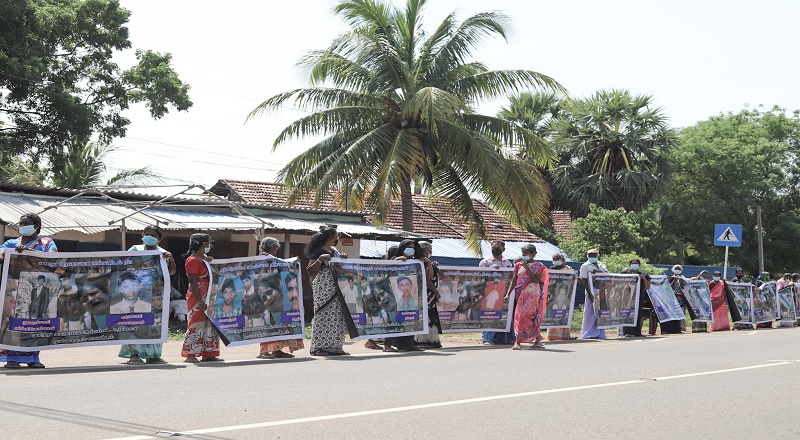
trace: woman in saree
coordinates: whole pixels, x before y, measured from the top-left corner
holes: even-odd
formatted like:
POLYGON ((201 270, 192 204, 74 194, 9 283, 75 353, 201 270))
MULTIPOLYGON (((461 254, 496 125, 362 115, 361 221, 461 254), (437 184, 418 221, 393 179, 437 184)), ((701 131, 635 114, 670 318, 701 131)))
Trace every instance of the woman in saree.
MULTIPOLYGON (((260 353, 257 357, 262 359, 275 358, 291 358, 295 357, 290 353, 304 348, 302 336, 296 339, 265 342, 260 343, 260 353), (289 349, 289 353, 282 350, 285 348, 289 349)), ((277 258, 278 253, 280 249, 280 241, 273 237, 265 237, 260 243, 260 247, 261 255, 273 257, 277 258)), ((288 295, 291 304, 299 304, 297 293, 297 279, 296 278, 286 278, 287 287, 289 291, 288 295)))
POLYGON ((349 355, 343 349, 345 338, 344 317, 340 302, 336 297, 336 277, 330 264, 330 260, 335 257, 347 258, 347 254, 340 254, 334 246, 338 243, 338 234, 336 229, 328 228, 312 236, 305 251, 310 262, 306 268, 312 284, 314 311, 314 316, 312 320, 311 356, 326 356, 349 355))
POLYGON ((533 261, 537 251, 533 243, 522 246, 522 258, 515 265, 512 279, 504 299, 508 301, 513 287, 516 297, 515 303, 514 322, 515 342, 511 349, 516 350, 521 350, 521 343, 532 343, 532 348, 544 348, 543 339, 540 333, 546 299, 546 295, 549 278, 548 270, 542 263, 533 261))
POLYGON ((726 289, 725 281, 721 279, 721 274, 718 270, 713 273, 712 280, 708 282, 709 286, 712 305, 713 321, 711 325, 711 331, 725 331, 730 330, 730 325, 728 317, 726 289))
POLYGON ((192 363, 216 361, 223 361, 219 356, 219 337, 211 321, 205 314, 207 307, 206 298, 210 283, 210 270, 206 263, 207 255, 211 248, 210 235, 199 233, 191 235, 189 249, 184 256, 186 258, 185 267, 189 283, 189 288, 186 295, 189 312, 186 336, 181 353, 187 363, 192 363), (201 356, 201 360, 197 360, 197 356, 201 356))
MULTIPOLYGON (((547 330, 547 341, 560 340, 566 340, 575 339, 571 337, 571 328, 551 328, 547 330)), ((551 257, 553 264, 550 268, 550 270, 573 270, 570 266, 566 265, 566 256, 561 253, 556 253, 551 257)))

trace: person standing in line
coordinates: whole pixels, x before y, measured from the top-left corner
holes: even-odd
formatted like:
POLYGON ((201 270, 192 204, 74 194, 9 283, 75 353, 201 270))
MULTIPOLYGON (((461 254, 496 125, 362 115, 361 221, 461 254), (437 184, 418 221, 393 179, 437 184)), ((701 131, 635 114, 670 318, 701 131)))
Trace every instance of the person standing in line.
MULTIPOLYGON (((743 269, 740 267, 736 269, 734 278, 731 279, 731 282, 740 283, 752 284, 752 279, 745 277, 743 269)), ((753 328, 752 324, 742 323, 734 323, 734 330, 752 330, 753 328)))
MULTIPOLYGON (((428 259, 423 256, 422 249, 418 247, 416 242, 407 238, 401 242, 393 256, 388 257, 393 260, 406 261, 410 259, 417 259, 423 261, 423 263, 431 263, 428 259)), ((412 284, 411 280, 407 277, 398 277, 397 282, 398 287, 405 295, 398 300, 398 311, 403 310, 416 310, 419 308, 415 294, 410 291, 412 284), (405 296, 409 296, 409 300, 407 302, 405 296)), ((384 339, 384 352, 405 351, 423 351, 425 350, 415 345, 414 336, 402 336, 398 337, 388 337, 384 339)), ((426 265, 426 278, 432 278, 433 274, 426 265)))
MULTIPOLYGON (((487 257, 479 262, 479 267, 497 269, 514 267, 513 263, 508 260, 504 259, 503 254, 505 250, 505 245, 504 241, 498 240, 491 241, 491 249, 492 257, 487 257)), ((482 344, 489 346, 499 344, 509 344, 514 343, 515 339, 513 332, 490 332, 484 331, 482 334, 482 344)), ((509 314, 513 315, 513 311, 509 309, 509 314)))
MULTIPOLYGON (((52 238, 40 236, 42 224, 41 219, 37 214, 31 213, 26 213, 21 216, 18 223, 19 238, 11 239, 4 242, 0 248, 0 267, 2 267, 4 256, 3 249, 14 249, 20 253, 27 251, 52 252, 58 252, 57 246, 52 238)), ((30 351, 30 352, 10 350, 0 350, 0 361, 6 361, 4 367, 12 369, 21 368, 21 364, 26 364, 30 368, 45 368, 44 364, 40 362, 39 355, 39 351, 30 351)))
POLYGON ((622 327, 622 336, 627 337, 639 337, 643 336, 641 331, 642 329, 643 319, 642 315, 644 306, 652 310, 653 307, 646 290, 650 288, 650 276, 640 271, 641 263, 639 259, 633 259, 629 261, 629 266, 623 269, 620 273, 627 274, 637 274, 640 278, 639 286, 640 298, 637 315, 637 327, 622 327))
MULTIPOLYGON (((682 275, 682 265, 676 264, 671 269, 673 274, 667 279, 683 312, 687 307, 687 302, 682 289, 686 286, 688 282, 682 275)), ((661 334, 678 334, 685 331, 685 317, 684 320, 669 321, 667 322, 661 323, 661 334)))
POLYGON ((715 271, 712 276, 712 280, 708 282, 711 295, 713 319, 711 327, 711 331, 726 331, 730 330, 730 324, 726 305, 727 301, 725 280, 723 280, 719 271, 715 271))
MULTIPOLYGON (((551 328, 547 330, 547 341, 562 340, 568 340, 573 339, 571 336, 571 328, 551 328)), ((552 266, 548 269, 553 270, 573 270, 566 263, 566 256, 561 253, 552 254, 552 266)))
POLYGON ((586 292, 581 333, 581 339, 606 339, 605 330, 598 329, 594 305, 594 294, 598 292, 592 292, 589 282, 589 274, 602 273, 607 273, 608 271, 605 265, 599 261, 599 255, 600 253, 598 249, 591 249, 587 251, 587 260, 580 268, 579 276, 584 286, 586 292))
MULTIPOLYGON (((294 358, 293 351, 304 349, 304 343, 301 335, 299 338, 286 340, 266 342, 262 342, 259 347, 260 351, 257 357, 261 359, 276 358, 294 358), (284 348, 288 349, 289 353, 284 352, 284 348)), ((266 237, 260 241, 260 251, 261 255, 273 257, 277 258, 280 248, 280 244, 279 240, 273 237, 266 237)), ((294 295, 291 291, 292 286, 289 285, 290 281, 286 282, 289 289, 289 296, 290 300, 293 298, 297 299, 297 279, 294 277, 294 295)))
POLYGON ((534 260, 537 250, 533 244, 527 244, 522 247, 521 261, 517 262, 514 267, 514 272, 506 294, 504 300, 508 302, 512 289, 516 292, 517 303, 514 314, 514 324, 515 342, 511 349, 516 350, 521 350, 521 343, 532 343, 532 348, 544 348, 543 339, 540 330, 544 314, 544 306, 547 292, 549 277, 547 268, 541 263, 534 260))
MULTIPOLYGON (((126 344, 121 346, 118 356, 129 359, 126 363, 131 365, 152 364, 166 364, 167 362, 161 358, 163 348, 161 343, 155 344, 126 344)), ((168 272, 170 276, 174 276, 176 272, 176 265, 173 255, 158 245, 163 237, 163 231, 158 225, 149 225, 143 230, 142 237, 143 243, 131 246, 127 251, 134 251, 157 250, 161 252, 162 256, 166 261, 168 272)))
MULTIPOLYGON (((699 322, 693 320, 692 325, 692 333, 699 333, 708 331, 707 324, 706 322, 699 322)), ((707 282, 709 273, 707 270, 702 270, 697 276, 689 278, 692 280, 702 280, 707 282)), ((687 302, 687 307, 691 307, 688 304, 687 302)))
POLYGON ((430 259, 432 252, 432 244, 427 241, 419 241, 418 246, 422 252, 422 258, 425 265, 426 273, 430 273, 432 277, 426 277, 428 295, 429 334, 425 335, 416 335, 415 340, 418 345, 424 345, 433 348, 442 348, 440 339, 441 327, 438 314, 437 302, 439 301, 440 295, 438 289, 438 264, 430 259))
POLYGON ((312 284, 312 289, 314 305, 314 316, 312 320, 311 356, 326 356, 349 355, 343 349, 345 338, 345 321, 341 304, 337 297, 337 276, 329 263, 332 258, 346 258, 347 254, 339 253, 335 247, 338 243, 338 234, 335 228, 327 228, 313 235, 307 244, 306 253, 309 260, 307 271, 312 284))
POLYGON ((209 288, 211 272, 206 262, 208 258, 207 253, 212 249, 210 235, 201 233, 191 234, 189 245, 189 250, 183 255, 186 259, 185 268, 189 283, 189 287, 186 295, 189 314, 186 334, 181 355, 186 358, 184 362, 192 363, 220 361, 219 336, 216 331, 211 320, 204 314, 208 307, 206 299, 209 288), (197 360, 197 356, 201 356, 201 360, 197 360))
MULTIPOLYGON (((764 284, 771 281, 771 274, 768 272, 763 272, 756 278, 756 290, 760 290, 764 284)), ((772 322, 771 321, 767 322, 764 322, 756 324, 756 328, 772 328, 772 322)))

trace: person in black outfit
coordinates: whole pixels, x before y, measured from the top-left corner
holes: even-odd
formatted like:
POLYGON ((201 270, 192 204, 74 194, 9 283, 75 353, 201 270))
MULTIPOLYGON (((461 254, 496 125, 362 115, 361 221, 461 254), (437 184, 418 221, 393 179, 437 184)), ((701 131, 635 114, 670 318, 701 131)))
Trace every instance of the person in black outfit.
POLYGON ((637 317, 637 327, 623 327, 623 337, 638 337, 643 336, 641 332, 643 322, 642 311, 644 307, 653 308, 649 296, 646 291, 650 286, 650 276, 640 271, 640 267, 641 263, 639 259, 633 259, 629 261, 629 266, 623 269, 620 273, 627 274, 639 274, 640 280, 639 293, 640 291, 637 317))

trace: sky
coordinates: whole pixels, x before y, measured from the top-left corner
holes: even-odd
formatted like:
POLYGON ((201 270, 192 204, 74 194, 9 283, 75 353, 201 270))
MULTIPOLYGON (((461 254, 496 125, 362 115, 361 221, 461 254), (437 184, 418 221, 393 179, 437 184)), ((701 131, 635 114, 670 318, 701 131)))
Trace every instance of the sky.
MULTIPOLYGON (((800 39, 800 2, 790 0, 734 1, 638 1, 430 0, 423 16, 429 30, 454 10, 460 20, 478 12, 501 11, 510 17, 508 41, 491 38, 473 52, 475 59, 483 62, 491 69, 530 69, 550 76, 565 86, 571 96, 581 98, 603 89, 627 89, 633 93, 651 95, 675 128, 684 127, 718 114, 761 105, 800 109, 800 88, 797 83, 800 61, 797 44, 800 39)), ((169 184, 197 183, 210 185, 221 179, 272 181, 283 164, 313 144, 314 138, 283 144, 273 151, 273 142, 283 128, 304 114, 290 108, 245 122, 248 114, 261 102, 274 95, 307 85, 305 74, 295 64, 309 50, 323 49, 347 27, 331 10, 335 2, 327 0, 239 0, 232 2, 201 0, 141 1, 121 0, 123 6, 131 11, 129 26, 132 49, 115 57, 123 69, 135 63, 133 50, 139 48, 172 53, 174 67, 183 81, 191 85, 190 96, 195 105, 186 112, 174 111, 159 120, 151 119, 144 105, 134 106, 124 114, 132 121, 126 137, 113 142, 118 148, 107 161, 109 175, 121 169, 149 166, 169 184)), ((507 101, 482 102, 478 110, 494 115, 507 101)))

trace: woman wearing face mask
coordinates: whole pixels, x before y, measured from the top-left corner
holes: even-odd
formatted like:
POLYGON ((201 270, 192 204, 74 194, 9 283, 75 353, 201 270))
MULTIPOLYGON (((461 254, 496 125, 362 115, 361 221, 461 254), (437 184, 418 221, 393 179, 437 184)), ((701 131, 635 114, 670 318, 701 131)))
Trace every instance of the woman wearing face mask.
MULTIPOLYGON (((0 267, 2 267, 4 256, 3 249, 13 249, 21 253, 25 251, 57 252, 58 250, 52 238, 39 236, 41 229, 41 218, 36 214, 28 213, 22 215, 19 220, 19 228, 20 238, 6 240, 0 247, 0 267)), ((40 362, 38 351, 25 352, 10 350, 0 350, 0 361, 6 361, 5 368, 20 368, 22 363, 31 368, 43 368, 46 366, 40 362)), ((46 309, 49 299, 42 297, 41 301, 37 301, 37 305, 40 310, 46 309)))
POLYGON ((633 259, 629 261, 629 266, 621 271, 621 273, 628 274, 638 274, 640 279, 640 284, 639 288, 640 294, 640 298, 638 310, 638 321, 636 327, 622 327, 622 335, 625 337, 639 337, 643 336, 641 332, 643 321, 642 311, 644 307, 646 307, 652 310, 653 306, 646 291, 646 290, 650 288, 650 276, 640 271, 641 263, 639 259, 633 259))
MULTIPOLYGON (((393 257, 388 257, 391 259, 403 261, 411 259, 418 259, 429 262, 429 260, 423 256, 422 251, 413 240, 403 240, 400 244, 393 257)), ((401 351, 424 351, 424 349, 415 346, 414 336, 397 337, 385 338, 384 343, 384 351, 388 352, 401 351)), ((426 277, 432 277, 432 268, 426 277)), ((403 307, 399 303, 398 308, 403 307)), ((428 266, 425 271, 428 272, 428 266)), ((412 297, 412 300, 417 299, 412 297)))
POLYGON ((314 316, 312 320, 311 356, 326 356, 349 355, 343 349, 345 338, 344 316, 340 301, 337 300, 336 283, 336 277, 329 263, 332 258, 346 258, 347 254, 340 254, 335 247, 338 243, 338 235, 336 229, 328 228, 312 236, 306 248, 306 252, 309 262, 307 269, 311 281, 314 305, 314 316))
POLYGON ((436 263, 428 260, 432 253, 432 243, 425 241, 421 241, 418 245, 422 252, 422 256, 421 260, 425 264, 428 295, 429 335, 417 335, 414 340, 420 345, 424 345, 433 348, 442 348, 439 335, 442 331, 438 315, 438 309, 437 304, 440 298, 438 290, 438 268, 436 263))
POLYGON ((711 331, 725 331, 730 330, 730 325, 728 317, 726 289, 725 281, 721 279, 721 274, 718 270, 713 273, 712 280, 708 281, 712 305, 713 321, 711 324, 711 331))
MULTIPOLYGON (((682 309, 687 308, 687 302, 683 292, 688 283, 682 275, 682 265, 674 265, 672 269, 673 275, 668 278, 670 284, 676 297, 678 302, 682 309)), ((683 320, 679 320, 669 321, 661 323, 661 334, 678 334, 685 330, 685 319, 683 320)))
MULTIPOLYGON (((162 352, 162 344, 127 344, 121 346, 118 357, 129 358, 126 363, 131 365, 152 364, 163 364, 168 363, 161 358, 162 352)), ((156 225, 146 226, 142 234, 142 244, 133 245, 127 251, 134 251, 157 250, 161 252, 166 261, 170 277, 176 274, 176 265, 173 257, 171 253, 160 247, 158 245, 163 236, 163 230, 156 225)))
POLYGON ((211 250, 210 238, 208 234, 196 233, 190 237, 189 249, 184 256, 186 258, 185 267, 189 283, 189 288, 186 295, 189 312, 186 335, 181 354, 186 358, 184 362, 189 363, 220 361, 219 337, 212 323, 204 313, 207 308, 206 297, 208 292, 210 280, 210 268, 206 262, 208 258, 206 254, 211 250), (197 360, 197 356, 201 356, 201 360, 197 360))
POLYGON ((516 338, 512 350, 521 350, 521 343, 532 343, 532 348, 544 348, 543 339, 540 333, 540 328, 544 313, 544 307, 549 278, 548 270, 542 263, 533 261, 537 251, 533 243, 522 246, 522 255, 521 260, 515 264, 512 279, 504 299, 509 300, 512 289, 516 292, 516 305, 514 315, 514 330, 516 338))
MULTIPOLYGON (((562 340, 568 340, 573 339, 571 336, 571 328, 551 328, 547 330, 547 341, 562 340)), ((566 258, 564 254, 560 253, 556 253, 551 257, 553 263, 549 269, 552 270, 565 270, 570 271, 574 270, 570 266, 566 265, 566 258)))
MULTIPOLYGON (((304 345, 302 337, 295 339, 266 342, 260 343, 260 353, 257 357, 262 359, 275 358, 292 358, 295 356, 290 354, 296 350, 304 349, 304 345), (282 350, 288 347, 289 353, 282 350)), ((278 239, 271 237, 265 237, 260 243, 261 255, 273 257, 277 258, 280 248, 280 243, 278 239)))

